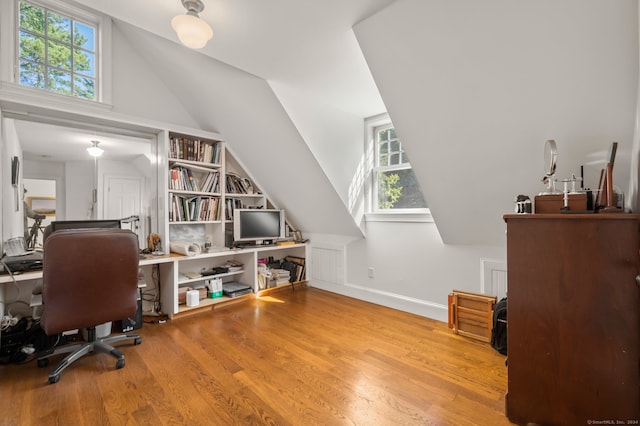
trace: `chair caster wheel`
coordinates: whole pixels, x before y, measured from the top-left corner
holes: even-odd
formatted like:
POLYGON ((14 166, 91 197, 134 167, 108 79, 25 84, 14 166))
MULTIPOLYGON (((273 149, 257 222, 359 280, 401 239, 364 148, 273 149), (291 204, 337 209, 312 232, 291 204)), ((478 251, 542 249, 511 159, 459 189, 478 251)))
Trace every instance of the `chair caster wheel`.
POLYGON ((142 341, 142 339, 141 338, 137 338, 135 339, 134 340, 134 345, 140 345, 142 341))
POLYGON ((42 359, 38 359, 37 362, 37 366, 40 368, 46 367, 49 363, 49 359, 48 358, 44 358, 42 359))
POLYGON ((116 363, 116 369, 120 369, 124 367, 125 365, 125 360, 123 359, 118 359, 116 363))
POLYGON ((60 374, 56 374, 58 375, 50 376, 49 379, 49 384, 53 384, 57 383, 60 379, 60 374))

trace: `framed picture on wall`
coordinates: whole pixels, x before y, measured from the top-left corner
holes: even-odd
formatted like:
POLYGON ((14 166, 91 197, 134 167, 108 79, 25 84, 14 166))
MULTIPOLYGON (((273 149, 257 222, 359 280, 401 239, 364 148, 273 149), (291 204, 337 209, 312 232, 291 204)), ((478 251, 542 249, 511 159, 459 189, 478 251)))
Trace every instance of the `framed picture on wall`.
POLYGON ((45 197, 31 196, 27 198, 27 204, 34 213, 38 214, 42 214, 48 216, 55 216, 56 212, 56 197, 45 197))

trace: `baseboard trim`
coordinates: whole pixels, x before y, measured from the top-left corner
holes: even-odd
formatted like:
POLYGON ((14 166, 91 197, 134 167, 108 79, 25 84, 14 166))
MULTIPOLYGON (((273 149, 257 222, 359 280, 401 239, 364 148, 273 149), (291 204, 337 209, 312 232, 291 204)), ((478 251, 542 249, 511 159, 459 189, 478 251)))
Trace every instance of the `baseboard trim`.
POLYGON ((342 285, 328 282, 314 280, 308 283, 309 286, 340 294, 387 307, 411 313, 444 322, 448 322, 448 306, 384 291, 373 289, 352 284, 346 284, 342 285))

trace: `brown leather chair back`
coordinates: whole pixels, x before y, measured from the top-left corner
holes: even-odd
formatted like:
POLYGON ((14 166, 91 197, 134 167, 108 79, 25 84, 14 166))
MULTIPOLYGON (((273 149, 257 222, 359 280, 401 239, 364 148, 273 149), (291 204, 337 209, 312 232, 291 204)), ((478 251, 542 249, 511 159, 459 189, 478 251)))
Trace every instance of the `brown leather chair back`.
POLYGON ((137 304, 137 290, 139 255, 138 241, 136 235, 129 230, 113 229, 70 229, 56 231, 47 237, 44 247, 43 270, 43 308, 42 327, 48 335, 56 334, 64 331, 100 325, 107 322, 135 315, 137 304))

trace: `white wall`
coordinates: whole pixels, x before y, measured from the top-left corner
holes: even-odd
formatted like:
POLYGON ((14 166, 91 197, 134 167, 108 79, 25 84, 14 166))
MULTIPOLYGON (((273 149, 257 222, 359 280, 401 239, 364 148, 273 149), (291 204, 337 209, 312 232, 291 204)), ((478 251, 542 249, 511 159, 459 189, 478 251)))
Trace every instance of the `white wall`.
POLYGON ((22 152, 14 124, 11 120, 2 120, 3 123, 0 135, 2 140, 1 153, 0 159, 3 158, 2 173, 2 241, 12 238, 23 237, 24 227, 23 214, 23 190, 22 171, 20 171, 20 176, 17 187, 13 187, 11 183, 11 161, 14 156, 18 156, 20 163, 20 168, 24 168, 22 157, 22 152))
POLYGON ((410 223, 366 222, 366 238, 343 244, 345 271, 342 283, 319 282, 323 288, 446 321, 446 295, 453 289, 482 292, 482 260, 506 260, 503 214, 513 212, 513 199, 521 193, 533 196, 544 188, 540 180, 544 173, 543 150, 545 139, 556 138, 559 148, 558 178, 568 178, 585 164, 587 185, 594 187, 612 140, 620 143, 613 182, 626 192, 636 103, 638 64, 637 1, 611 2, 574 0, 525 2, 495 0, 483 2, 399 0, 372 17, 359 23, 354 30, 381 94, 410 158, 436 223, 410 223), (374 278, 368 278, 369 267, 375 269, 374 278))
POLYGON ((514 197, 519 194, 533 196, 544 188, 540 180, 544 174, 543 150, 545 139, 556 139, 559 149, 557 178, 564 179, 579 174, 579 165, 585 165, 586 186, 595 187, 612 141, 619 143, 613 182, 627 193, 638 78, 638 17, 636 0, 603 1, 599 0, 543 0, 532 2, 501 0, 476 1, 472 0, 400 0, 355 27, 356 35, 403 144, 407 148, 417 176, 444 241, 462 244, 502 244, 503 225, 501 215, 512 210, 514 197))
POLYGON ((94 177, 94 163, 91 159, 86 161, 69 161, 65 162, 66 213, 64 220, 84 220, 92 218, 91 214, 93 201, 94 177))

